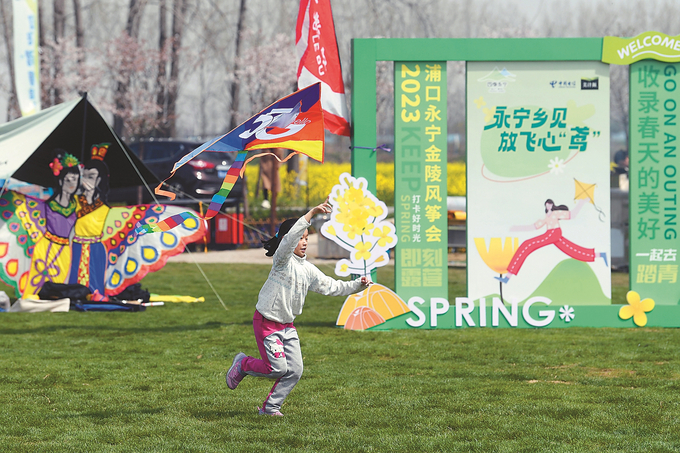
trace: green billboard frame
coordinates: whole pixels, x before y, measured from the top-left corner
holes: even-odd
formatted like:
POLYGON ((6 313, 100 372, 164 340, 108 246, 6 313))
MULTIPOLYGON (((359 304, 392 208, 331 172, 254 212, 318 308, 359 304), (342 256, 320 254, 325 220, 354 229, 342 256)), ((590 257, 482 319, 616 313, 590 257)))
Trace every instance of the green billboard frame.
POLYGON ((352 146, 351 165, 353 177, 362 177, 367 180, 369 189, 376 195, 376 152, 355 147, 373 148, 377 146, 377 121, 376 117, 377 103, 376 65, 378 61, 437 61, 441 62, 458 61, 602 61, 603 38, 390 38, 362 38, 352 40, 352 108, 351 112, 352 132, 352 146))
MULTIPOLYGON (((662 47, 680 41, 680 35, 663 40, 659 33, 649 32, 636 37, 623 39, 614 37, 594 38, 497 38, 483 39, 457 38, 445 39, 382 38, 352 39, 352 134, 351 138, 352 148, 351 162, 353 176, 366 178, 370 192, 377 193, 376 180, 377 100, 376 65, 378 61, 406 62, 440 62, 457 61, 472 62, 495 61, 536 62, 593 61, 622 65, 631 64, 622 58, 632 52, 633 42, 638 50, 649 45, 646 40, 648 34, 652 44, 662 47), (602 61, 606 50, 607 61, 602 61)), ((639 310, 649 311, 643 305, 652 299, 639 300, 641 295, 629 291, 628 305, 594 306, 580 306, 578 321, 569 325, 585 327, 631 327, 637 326, 668 327, 678 327, 677 306, 663 305, 649 313, 649 325, 646 315, 639 310), (636 316, 641 315, 640 320, 630 321, 634 311, 636 316), (629 311, 622 315, 625 307, 629 311)), ((405 314, 373 327, 372 330, 399 329, 415 327, 409 324, 410 314, 405 314)), ((633 56, 634 61, 651 58, 646 51, 633 56)), ((672 61, 680 62, 680 54, 668 58, 672 61)), ((421 313, 417 316, 425 319, 432 315, 421 313)), ((528 307, 530 316, 536 307, 528 307)), ((531 327, 520 323, 513 327, 531 327)), ((425 325, 418 328, 429 328, 425 325)))

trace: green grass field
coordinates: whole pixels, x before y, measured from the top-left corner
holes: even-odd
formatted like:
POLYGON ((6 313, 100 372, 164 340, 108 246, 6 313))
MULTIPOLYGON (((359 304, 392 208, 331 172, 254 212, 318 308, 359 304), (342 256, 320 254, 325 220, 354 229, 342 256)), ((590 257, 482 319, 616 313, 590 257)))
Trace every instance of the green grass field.
MULTIPOLYGON (((143 286, 155 293, 206 296, 206 303, 154 306, 141 313, 0 314, 0 338, 2 342, 0 390, 0 451, 22 452, 83 451, 193 451, 202 452, 273 451, 536 452, 612 451, 627 452, 680 451, 680 329, 465 329, 438 331, 349 332, 333 326, 343 300, 310 294, 303 314, 296 320, 305 362, 305 374, 282 408, 284 418, 260 417, 255 411, 270 389, 271 381, 247 377, 235 391, 228 390, 223 378, 236 351, 257 354, 251 321, 257 294, 270 268, 256 265, 203 265, 204 270, 229 308, 225 312, 194 265, 172 264, 144 279, 143 286)), ((465 270, 450 269, 450 295, 465 294, 465 270)), ((626 274, 614 274, 614 302, 623 303, 627 282, 626 274)), ((379 281, 391 287, 394 279, 389 270, 380 270, 379 281)), ((332 265, 321 269, 332 275, 332 265)))

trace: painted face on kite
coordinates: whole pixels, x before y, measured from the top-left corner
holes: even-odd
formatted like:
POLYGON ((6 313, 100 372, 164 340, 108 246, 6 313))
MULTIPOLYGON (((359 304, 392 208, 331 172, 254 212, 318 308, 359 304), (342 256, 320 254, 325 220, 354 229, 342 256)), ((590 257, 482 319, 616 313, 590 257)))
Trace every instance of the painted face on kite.
POLYGON ((93 191, 101 181, 101 177, 99 175, 99 171, 94 168, 86 169, 83 171, 82 182, 83 187, 85 191, 93 191))
POLYGON ((64 177, 62 184, 62 192, 69 196, 74 194, 78 188, 79 180, 79 175, 75 173, 67 173, 64 177))
POLYGON ((552 211, 554 205, 552 203, 548 202, 545 203, 545 208, 547 213, 551 211, 552 211))

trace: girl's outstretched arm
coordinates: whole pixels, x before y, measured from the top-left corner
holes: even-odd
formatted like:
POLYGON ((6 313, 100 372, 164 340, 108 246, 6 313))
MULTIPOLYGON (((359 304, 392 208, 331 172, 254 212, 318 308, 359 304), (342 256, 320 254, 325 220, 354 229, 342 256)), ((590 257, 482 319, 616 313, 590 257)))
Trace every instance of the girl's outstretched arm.
POLYGON ((311 283, 308 290, 324 295, 333 296, 346 296, 359 291, 373 283, 366 276, 349 281, 337 280, 325 274, 313 265, 311 267, 311 283))
POLYGON ((325 202, 313 208, 306 214, 298 220, 288 233, 284 235, 274 254, 273 265, 276 267, 284 266, 291 258, 298 243, 304 232, 310 224, 313 216, 319 213, 328 213, 332 211, 328 197, 325 202))
POLYGON ((514 232, 516 232, 533 231, 537 229, 535 225, 531 224, 533 225, 518 225, 510 227, 509 231, 514 232))
POLYGON ((332 207, 329 201, 329 197, 327 197, 325 201, 319 205, 313 208, 304 216, 308 223, 311 223, 312 218, 317 214, 326 214, 332 212, 332 207))
POLYGON ((579 200, 575 208, 571 211, 570 215, 570 219, 575 219, 578 214, 583 206, 588 200, 588 199, 583 198, 585 199, 579 199, 579 200))

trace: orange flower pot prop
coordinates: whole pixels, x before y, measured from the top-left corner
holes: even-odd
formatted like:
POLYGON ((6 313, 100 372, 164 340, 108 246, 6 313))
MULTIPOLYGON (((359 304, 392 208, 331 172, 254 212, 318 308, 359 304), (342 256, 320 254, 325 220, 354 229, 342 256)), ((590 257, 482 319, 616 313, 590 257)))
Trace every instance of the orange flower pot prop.
POLYGON ((384 321, 411 311, 399 296, 390 289, 380 284, 373 284, 363 291, 359 293, 348 296, 341 310, 335 325, 343 326, 347 323, 353 312, 358 308, 363 307, 367 307, 378 314, 384 321))
POLYGON ((352 311, 344 326, 344 329, 351 330, 365 330, 376 325, 383 323, 386 320, 380 316, 376 311, 369 307, 361 306, 352 311))

